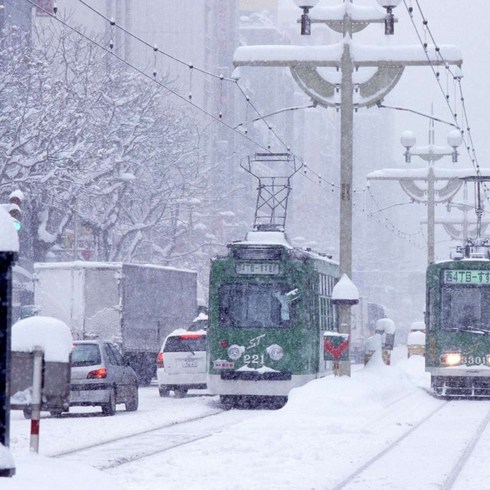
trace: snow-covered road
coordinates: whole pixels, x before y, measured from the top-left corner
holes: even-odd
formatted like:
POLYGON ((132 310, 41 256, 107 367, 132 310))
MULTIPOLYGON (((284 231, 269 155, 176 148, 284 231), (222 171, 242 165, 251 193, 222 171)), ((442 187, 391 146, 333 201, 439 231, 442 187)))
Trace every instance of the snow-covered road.
MULTIPOLYGON (((140 410, 135 413, 118 412, 115 417, 87 416, 83 413, 71 414, 58 419, 46 418, 41 421, 40 454, 54 457, 49 459, 61 468, 66 464, 75 465, 81 471, 89 466, 102 468, 105 488, 109 477, 120 490, 151 489, 308 489, 419 490, 439 488, 461 490, 479 490, 490 488, 490 469, 487 462, 490 449, 490 400, 439 400, 428 393, 429 377, 424 371, 423 359, 415 357, 407 360, 401 351, 389 368, 376 358, 367 368, 353 369, 352 378, 329 378, 318 380, 292 392, 288 404, 281 411, 235 410, 221 412, 217 397, 198 394, 182 399, 160 398, 156 387, 140 389, 140 410), (80 448, 94 444, 98 446, 78 453, 80 448), (108 447, 105 442, 118 438, 108 447), (123 439, 135 433, 145 434, 123 439), (196 421, 178 424, 191 418, 196 421)), ((14 457, 24 465, 28 445, 29 423, 16 411, 12 417, 11 439, 14 457)), ((24 487, 7 486, 16 490, 24 487)))

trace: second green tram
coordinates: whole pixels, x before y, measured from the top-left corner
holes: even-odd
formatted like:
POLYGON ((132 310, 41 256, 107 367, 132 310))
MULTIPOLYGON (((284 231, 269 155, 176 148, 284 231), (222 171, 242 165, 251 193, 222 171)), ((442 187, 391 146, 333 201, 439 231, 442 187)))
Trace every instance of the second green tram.
POLYGON ((445 397, 471 397, 486 398, 490 397, 490 261, 486 258, 464 258, 459 260, 450 260, 432 264, 427 268, 426 329, 426 369, 431 375, 431 384, 434 394, 445 397))
POLYGON ((228 256, 213 258, 210 277, 208 343, 208 388, 214 394, 220 395, 222 404, 233 405, 262 398, 270 398, 280 406, 285 403, 291 389, 319 377, 325 376, 332 368, 331 363, 324 360, 324 331, 338 331, 337 314, 331 300, 332 290, 339 277, 339 265, 326 256, 291 246, 282 232, 274 231, 257 231, 248 233, 246 240, 228 245, 228 256))

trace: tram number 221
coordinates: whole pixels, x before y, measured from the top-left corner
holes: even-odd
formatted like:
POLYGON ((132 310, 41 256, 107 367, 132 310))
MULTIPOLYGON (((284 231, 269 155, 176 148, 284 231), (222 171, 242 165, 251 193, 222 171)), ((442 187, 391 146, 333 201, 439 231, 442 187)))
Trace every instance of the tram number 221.
POLYGON ((264 354, 259 355, 257 354, 252 355, 248 354, 245 354, 243 358, 245 364, 256 364, 263 365, 264 363, 264 354))

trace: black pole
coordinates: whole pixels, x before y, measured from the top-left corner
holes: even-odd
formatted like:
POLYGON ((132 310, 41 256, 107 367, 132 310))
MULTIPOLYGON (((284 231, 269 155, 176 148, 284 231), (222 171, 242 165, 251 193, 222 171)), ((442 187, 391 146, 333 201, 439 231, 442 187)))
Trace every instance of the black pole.
MULTIPOLYGON (((10 392, 9 388, 10 376, 11 327, 12 291, 12 267, 17 258, 17 253, 11 252, 0 252, 0 443, 7 447, 9 446, 10 424, 10 392)), ((5 476, 12 476, 15 472, 15 468, 10 468, 4 469, 0 468, 0 477, 5 476)))

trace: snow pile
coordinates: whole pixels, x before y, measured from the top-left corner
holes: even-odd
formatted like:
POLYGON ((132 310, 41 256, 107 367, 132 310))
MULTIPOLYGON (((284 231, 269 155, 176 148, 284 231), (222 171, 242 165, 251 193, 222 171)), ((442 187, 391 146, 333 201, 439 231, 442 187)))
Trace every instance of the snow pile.
POLYGON ((397 412, 408 397, 426 396, 419 387, 429 387, 428 377, 424 371, 424 358, 416 356, 402 361, 395 366, 387 366, 383 363, 380 352, 376 352, 365 368, 354 372, 352 377, 329 377, 313 381, 291 392, 286 406, 282 410, 257 412, 257 416, 182 450, 173 451, 161 464, 161 473, 166 475, 166 488, 197 488, 230 489, 265 488, 269 489, 332 488, 338 478, 349 473, 376 449, 381 450, 387 442, 378 436, 379 428, 388 425, 390 437, 396 437, 403 429, 398 422, 397 412), (194 469, 191 476, 187 469, 190 465, 194 469), (180 475, 174 479, 169 475, 180 475))
POLYGON ((12 343, 11 350, 21 352, 32 352, 37 345, 44 350, 44 357, 45 361, 54 362, 68 362, 72 347, 72 336, 70 330, 66 324, 60 320, 51 317, 39 316, 35 316, 20 320, 13 325, 12 330, 12 343))
POLYGON ((17 456, 15 461, 16 473, 12 478, 0 478, 0 487, 4 490, 24 490, 28 489, 45 490, 83 490, 92 489, 115 490, 121 490, 121 485, 116 482, 114 478, 88 466, 68 462, 27 453, 21 457, 17 456))
POLYGON ((413 331, 415 332, 410 332, 407 337, 407 345, 425 345, 425 333, 420 331, 413 331))
POLYGON ((4 470, 14 468, 15 466, 14 461, 11 455, 9 448, 5 447, 4 445, 0 443, 0 470, 4 470))

